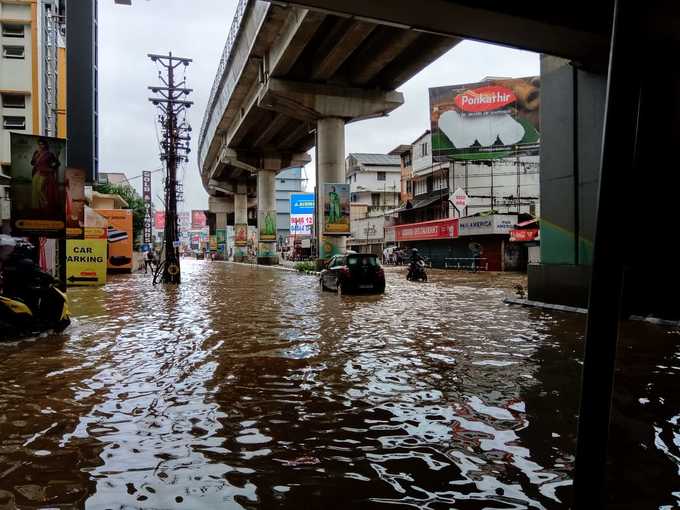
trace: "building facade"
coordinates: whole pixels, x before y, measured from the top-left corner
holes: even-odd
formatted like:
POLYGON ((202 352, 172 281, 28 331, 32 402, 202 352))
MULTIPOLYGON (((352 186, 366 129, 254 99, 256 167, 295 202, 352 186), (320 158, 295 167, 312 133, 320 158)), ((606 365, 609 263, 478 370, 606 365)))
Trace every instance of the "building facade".
POLYGON ((280 246, 286 245, 290 234, 290 194, 303 192, 306 185, 306 180, 303 176, 303 168, 290 168, 277 173, 275 186, 277 218, 277 241, 280 246))

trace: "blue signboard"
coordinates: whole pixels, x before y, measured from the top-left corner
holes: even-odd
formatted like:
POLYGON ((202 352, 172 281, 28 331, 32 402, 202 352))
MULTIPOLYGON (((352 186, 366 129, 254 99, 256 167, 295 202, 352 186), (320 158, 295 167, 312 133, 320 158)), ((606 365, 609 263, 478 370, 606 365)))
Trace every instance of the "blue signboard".
POLYGON ((314 222, 314 217, 315 201, 313 193, 290 194, 290 234, 297 236, 311 236, 312 232, 312 226, 314 222))

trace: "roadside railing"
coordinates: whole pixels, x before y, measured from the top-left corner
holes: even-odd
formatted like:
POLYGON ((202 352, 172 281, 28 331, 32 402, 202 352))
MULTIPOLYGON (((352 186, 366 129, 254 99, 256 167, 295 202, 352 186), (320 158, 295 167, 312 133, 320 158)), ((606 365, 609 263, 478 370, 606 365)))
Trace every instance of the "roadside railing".
POLYGON ((469 257, 467 258, 444 258, 444 268, 447 269, 463 270, 476 271, 488 271, 488 258, 481 258, 469 257))

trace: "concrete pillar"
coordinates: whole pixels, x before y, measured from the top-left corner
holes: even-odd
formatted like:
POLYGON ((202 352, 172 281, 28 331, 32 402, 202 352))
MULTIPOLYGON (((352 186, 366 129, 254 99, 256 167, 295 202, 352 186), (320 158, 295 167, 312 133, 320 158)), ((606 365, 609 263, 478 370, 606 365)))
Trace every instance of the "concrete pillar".
POLYGON ((277 226, 276 201, 275 183, 276 181, 276 171, 271 169, 258 169, 257 178, 258 218, 258 234, 259 238, 258 247, 257 263, 263 265, 273 265, 278 264, 278 256, 276 250, 277 226))
POLYGON ((347 236, 343 235, 324 235, 324 214, 325 208, 324 183, 345 183, 346 179, 345 170, 345 120, 335 117, 329 117, 317 120, 317 154, 318 180, 317 187, 319 199, 316 222, 319 234, 319 258, 325 260, 336 254, 345 252, 347 236))
POLYGON ((234 234, 235 238, 234 245, 234 262, 245 262, 247 259, 247 245, 238 245, 240 237, 240 229, 245 227, 245 239, 247 243, 247 188, 245 183, 243 184, 237 184, 234 196, 234 234))

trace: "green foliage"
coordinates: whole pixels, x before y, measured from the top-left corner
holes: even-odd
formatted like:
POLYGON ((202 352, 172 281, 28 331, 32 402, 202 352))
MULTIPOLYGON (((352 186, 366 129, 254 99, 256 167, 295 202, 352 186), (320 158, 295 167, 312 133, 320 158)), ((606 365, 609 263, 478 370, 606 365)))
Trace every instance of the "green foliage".
POLYGON ((122 197, 128 204, 128 208, 133 211, 133 236, 135 247, 139 237, 143 231, 144 227, 145 208, 143 198, 137 193, 135 189, 128 184, 117 184, 105 183, 103 184, 98 184, 93 187, 94 191, 106 194, 116 194, 122 197))
POLYGON ((297 262, 294 267, 297 271, 302 272, 311 271, 315 271, 317 270, 316 265, 316 263, 312 261, 307 261, 305 262, 297 262))

